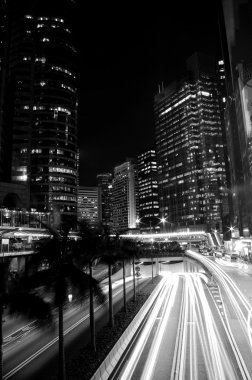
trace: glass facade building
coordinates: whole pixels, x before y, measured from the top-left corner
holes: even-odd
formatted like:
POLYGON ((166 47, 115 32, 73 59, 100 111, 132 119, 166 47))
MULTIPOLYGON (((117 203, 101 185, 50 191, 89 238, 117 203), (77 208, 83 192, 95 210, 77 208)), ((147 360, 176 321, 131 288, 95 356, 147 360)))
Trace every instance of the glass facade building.
POLYGON ((137 166, 134 160, 129 159, 122 164, 115 167, 114 170, 114 175, 112 185, 112 214, 113 228, 114 232, 123 232, 137 227, 136 221, 138 217, 138 189, 137 170, 137 166))
POLYGON ((149 149, 138 156, 137 164, 138 170, 138 180, 139 202, 139 226, 140 230, 148 230, 155 227, 159 220, 159 208, 158 189, 157 172, 157 168, 156 151, 153 149, 149 149))
POLYGON ((229 211, 227 194, 222 190, 227 187, 224 151, 223 121, 221 116, 218 85, 214 61, 211 57, 196 53, 187 60, 187 73, 181 81, 173 83, 155 96, 156 149, 157 153, 160 214, 175 226, 205 225, 208 229, 215 228, 222 228, 222 219, 229 211))
POLYGON ((10 149, 6 154, 6 162, 11 164, 5 168, 4 178, 13 182, 26 184, 30 199, 30 208, 40 211, 50 211, 55 208, 64 215, 77 216, 77 109, 78 105, 77 86, 76 49, 73 42, 73 28, 69 19, 73 13, 74 1, 67 0, 61 1, 23 1, 11 0, 6 2, 5 10, 5 32, 4 39, 5 51, 2 57, 2 69, 1 84, 2 94, 0 106, 2 114, 0 128, 1 132, 6 135, 10 149))
POLYGON ((91 227, 97 227, 98 223, 98 187, 88 187, 80 186, 78 190, 78 219, 79 221, 83 220, 87 222, 91 227))

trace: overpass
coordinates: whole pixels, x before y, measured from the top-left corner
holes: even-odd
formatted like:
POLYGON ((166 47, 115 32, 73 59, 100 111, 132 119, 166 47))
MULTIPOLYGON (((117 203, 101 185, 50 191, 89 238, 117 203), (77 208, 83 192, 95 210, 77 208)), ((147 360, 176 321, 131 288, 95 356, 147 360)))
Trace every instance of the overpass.
POLYGON ((205 244, 210 246, 212 245, 210 239, 211 234, 207 233, 204 231, 176 231, 178 232, 157 233, 135 234, 126 234, 120 235, 120 238, 125 239, 129 239, 136 240, 142 242, 148 242, 152 243, 157 242, 166 242, 177 241, 181 243, 192 243, 205 244))

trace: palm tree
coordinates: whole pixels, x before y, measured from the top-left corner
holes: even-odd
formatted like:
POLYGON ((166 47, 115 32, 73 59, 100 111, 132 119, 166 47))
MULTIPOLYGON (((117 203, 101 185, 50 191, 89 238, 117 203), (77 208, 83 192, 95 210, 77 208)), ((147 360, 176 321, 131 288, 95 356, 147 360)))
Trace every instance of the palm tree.
POLYGON ((102 261, 106 263, 108 266, 109 291, 109 323, 111 327, 114 327, 114 321, 113 302, 112 281, 112 266, 118 262, 119 261, 119 257, 117 255, 117 237, 113 238, 111 238, 110 232, 108 227, 104 226, 103 230, 102 241, 101 250, 102 248, 102 261))
POLYGON ((54 307, 58 308, 58 324, 59 346, 58 376, 59 380, 65 380, 66 376, 65 371, 65 366, 63 318, 64 305, 68 299, 69 290, 72 294, 81 303, 84 299, 86 293, 91 289, 95 292, 100 302, 104 301, 103 293, 98 282, 89 275, 83 272, 82 268, 79 267, 76 256, 68 238, 69 228, 63 228, 61 233, 49 227, 48 228, 52 234, 52 238, 47 239, 38 249, 31 262, 34 270, 34 263, 37 269, 45 259, 49 266, 46 269, 38 271, 32 276, 32 286, 36 288, 42 286, 47 293, 51 296, 51 301, 54 307))
POLYGON ((0 380, 3 380, 3 316, 7 314, 14 315, 22 315, 31 319, 37 319, 40 325, 46 325, 52 322, 52 314, 50 305, 34 290, 26 287, 26 282, 22 276, 18 277, 11 277, 9 269, 10 265, 10 261, 5 259, 5 261, 0 262, 0 380))
MULTIPOLYGON (((89 303, 90 325, 91 345, 94 352, 96 352, 96 337, 95 328, 94 305, 94 290, 98 290, 94 287, 93 276, 93 265, 95 261, 99 260, 101 256, 101 252, 100 248, 101 244, 101 234, 99 234, 99 230, 91 229, 87 223, 84 221, 81 223, 79 223, 79 231, 81 238, 77 245, 75 247, 75 259, 79 266, 83 267, 88 265, 89 273, 89 303)), ((100 301, 104 303, 105 295, 100 295, 100 301)))
MULTIPOLYGON (((139 257, 140 247, 140 242, 136 242, 131 240, 132 239, 123 239, 120 244, 119 257, 123 258, 127 258, 131 260, 132 260, 132 264, 133 284, 133 300, 136 301, 136 288, 135 269, 135 259, 139 257)), ((125 285, 125 278, 124 280, 124 287, 125 285)), ((125 302, 125 309, 126 307, 126 300, 125 302)))

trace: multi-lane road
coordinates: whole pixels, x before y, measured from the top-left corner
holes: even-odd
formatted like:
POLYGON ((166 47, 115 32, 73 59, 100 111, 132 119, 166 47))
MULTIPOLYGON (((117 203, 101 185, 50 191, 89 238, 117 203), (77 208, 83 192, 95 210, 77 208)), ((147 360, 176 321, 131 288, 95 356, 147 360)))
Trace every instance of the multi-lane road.
POLYGON ((224 322, 223 318, 212 294, 205 282, 205 276, 200 273, 171 273, 163 279, 163 286, 158 296, 147 321, 134 345, 117 368, 113 375, 113 379, 130 380, 188 379, 194 380, 209 379, 213 380, 220 379, 249 379, 249 373, 240 353, 232 339, 228 328, 224 322))
MULTIPOLYGON (((171 264, 165 260, 158 265, 163 277, 162 286, 145 324, 141 328, 124 357, 118 364, 112 378, 117 379, 169 379, 173 380, 186 379, 194 380, 217 379, 252 379, 252 326, 251 321, 252 317, 251 306, 248 298, 245 294, 252 277, 237 272, 237 268, 226 267, 221 263, 189 250, 189 256, 179 263, 171 264)), ((37 330, 35 322, 16 325, 8 321, 5 325, 4 348, 4 380, 10 379, 14 380, 39 378, 40 367, 44 367, 47 362, 57 357, 57 332, 48 330, 43 331, 37 330)), ((76 341, 84 330, 88 331, 88 313, 85 307, 71 307, 66 311, 64 323, 66 344, 76 341)), ((138 287, 151 277, 151 270, 150 265, 139 264, 143 278, 138 279, 138 287)), ((114 284, 114 302, 122 299, 122 283, 118 279, 114 284)), ((104 315, 108 315, 107 310, 97 307, 96 315, 104 319, 104 315)), ((132 287, 132 280, 128 277, 128 288, 132 287)))
MULTIPOLYGON (((17 321, 6 319, 4 325, 3 353, 4 365, 4 380, 11 379, 11 380, 46 379, 47 373, 46 367, 49 371, 57 365, 58 342, 57 331, 57 323, 54 328, 38 329, 35 321, 25 322, 21 319, 17 321)), ((86 304, 73 306, 69 305, 64 314, 64 323, 65 345, 69 347, 83 344, 82 338, 87 343, 89 338, 89 307, 87 299, 86 304)), ((122 281, 118 278, 113 284, 113 298, 115 311, 122 306, 122 281)), ((97 323, 103 324, 108 321, 108 301, 102 305, 97 305, 95 310, 97 323)), ((126 284, 128 295, 132 292, 132 277, 128 277, 126 284)), ((106 279, 102 286, 105 293, 109 292, 106 279)), ((141 279, 139 286, 143 286, 145 279, 141 279)))

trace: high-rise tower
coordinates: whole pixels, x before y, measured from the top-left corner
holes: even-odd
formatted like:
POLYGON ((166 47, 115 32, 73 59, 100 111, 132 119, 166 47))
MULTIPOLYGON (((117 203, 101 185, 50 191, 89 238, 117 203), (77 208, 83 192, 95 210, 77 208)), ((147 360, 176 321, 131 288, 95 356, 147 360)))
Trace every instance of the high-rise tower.
POLYGON ((111 228, 112 228, 112 173, 101 173, 96 176, 98 191, 98 216, 99 224, 100 222, 103 226, 107 226, 111 228))
POLYGON ((137 227, 136 222, 138 215, 138 194, 137 171, 137 166, 134 160, 128 159, 123 163, 115 167, 114 170, 114 176, 112 186, 112 212, 113 228, 115 232, 121 232, 125 231, 129 229, 133 229, 137 227))
POLYGON ((223 137, 222 120, 220 116, 220 108, 218 86, 215 74, 215 67, 214 60, 207 56, 200 54, 195 54, 187 60, 187 75, 179 82, 174 83, 155 96, 156 145, 158 166, 158 178, 160 194, 160 214, 168 219, 171 224, 178 226, 187 226, 195 224, 203 224, 210 228, 222 228, 222 219, 229 212, 227 197, 223 190, 226 185, 226 172, 223 145, 223 137))
POLYGON ((74 1, 70 0, 21 1, 15 0, 8 0, 5 7, 4 42, 5 49, 2 49, 1 82, 1 91, 0 105, 1 109, 0 126, 0 132, 4 139, 0 140, 0 144, 8 142, 8 150, 3 153, 2 162, 7 161, 1 175, 2 179, 25 184, 30 195, 30 208, 50 211, 55 207, 64 215, 76 217, 77 209, 77 197, 76 193, 77 181, 77 74, 76 65, 77 61, 76 50, 73 40, 73 29, 70 18, 74 10, 74 1))
POLYGON ((252 110, 252 54, 251 50, 252 38, 252 28, 251 24, 252 4, 250 0, 222 0, 220 10, 220 34, 222 45, 222 52, 227 73, 226 78, 227 102, 225 112, 225 120, 228 145, 228 151, 230 164, 231 180, 230 192, 233 196, 234 213, 233 224, 237 228, 239 228, 240 234, 244 234, 248 235, 252 233, 252 201, 251 197, 252 185, 252 124, 251 120, 252 110))
MULTIPOLYGON (((155 149, 149 149, 144 152, 138 156, 138 180, 139 202, 139 228, 142 230, 149 230, 153 228, 158 224, 159 220, 159 208, 158 191, 157 168, 156 152, 155 149)), ((160 224, 159 222, 158 228, 160 228, 160 224)))

